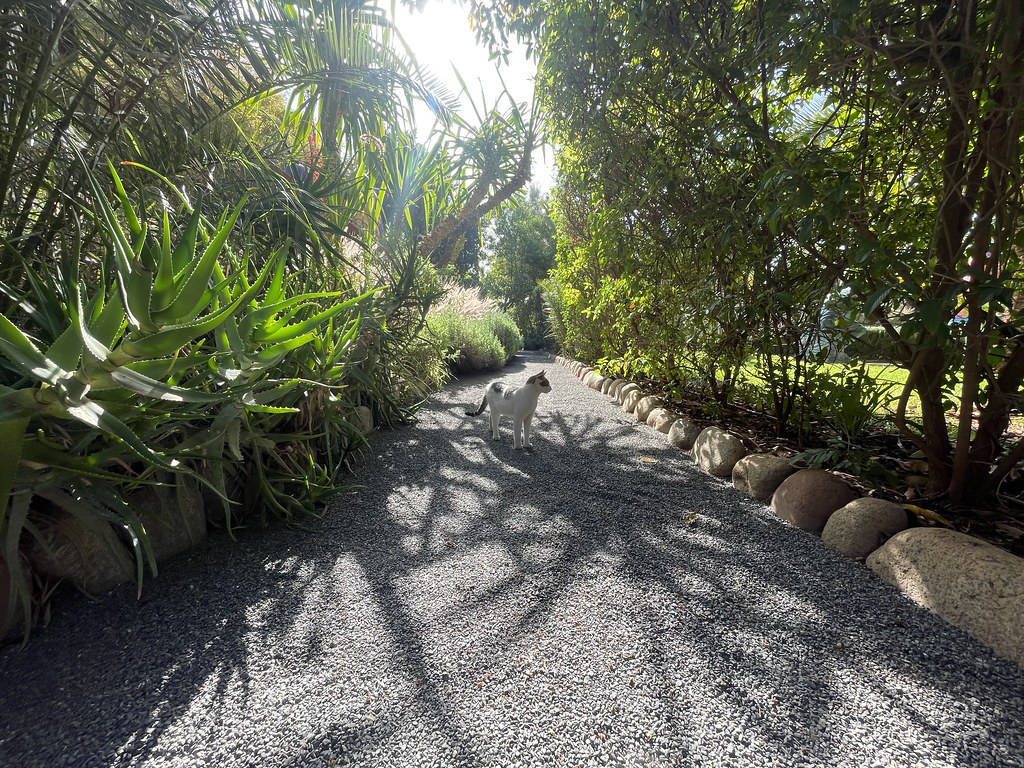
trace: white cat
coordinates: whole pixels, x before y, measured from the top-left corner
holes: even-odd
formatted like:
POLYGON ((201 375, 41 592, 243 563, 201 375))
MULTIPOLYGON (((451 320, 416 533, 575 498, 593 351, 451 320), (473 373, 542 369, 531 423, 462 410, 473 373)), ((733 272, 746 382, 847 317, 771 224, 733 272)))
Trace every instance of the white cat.
POLYGON ((467 411, 466 416, 478 416, 490 405, 490 422, 493 439, 499 439, 499 423, 502 416, 507 415, 513 417, 513 444, 515 449, 530 448, 530 427, 540 394, 551 392, 551 387, 546 377, 544 370, 528 378, 526 384, 520 387, 507 387, 500 382, 493 382, 486 389, 482 403, 477 411, 467 411))

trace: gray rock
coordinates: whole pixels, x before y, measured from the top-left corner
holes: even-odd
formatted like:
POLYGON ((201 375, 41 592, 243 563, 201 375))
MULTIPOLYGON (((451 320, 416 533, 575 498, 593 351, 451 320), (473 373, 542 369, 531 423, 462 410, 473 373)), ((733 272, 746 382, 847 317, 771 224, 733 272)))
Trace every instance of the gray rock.
POLYGON ((836 510, 857 498, 859 494, 840 478, 826 471, 818 469, 804 469, 793 474, 783 481, 772 496, 771 508, 777 516, 803 530, 816 532, 822 530, 828 519, 836 510))
POLYGON ((857 559, 865 558, 889 538, 908 527, 908 519, 906 510, 898 504, 881 499, 864 497, 855 500, 835 511, 829 518, 822 533, 822 539, 825 544, 850 557, 857 559))
POLYGON ((647 419, 651 412, 663 404, 663 400, 655 396, 647 396, 640 399, 637 404, 636 408, 634 412, 636 417, 637 422, 647 424, 647 419))
POLYGON ((732 480, 735 488, 758 500, 768 501, 781 483, 790 475, 797 471, 787 459, 773 454, 761 453, 744 456, 732 469, 732 480))
POLYGON ((866 565, 885 581, 897 587, 915 601, 989 646, 999 654, 1024 667, 1024 559, 974 537, 948 529, 934 528, 911 528, 898 533, 868 556, 866 565))
POLYGON ((600 390, 602 394, 608 394, 615 380, 607 376, 604 381, 600 390))
POLYGON ((625 379, 618 378, 613 381, 611 386, 607 394, 608 394, 617 400, 620 391, 623 386, 627 383, 625 379))
POLYGON ((700 469, 714 476, 725 477, 730 475, 734 466, 746 453, 746 449, 740 438, 717 427, 711 426, 701 431, 694 442, 693 451, 695 460, 700 469))
POLYGON ((651 411, 647 418, 647 424, 659 432, 666 434, 669 432, 672 425, 678 417, 673 413, 664 408, 656 408, 651 411))
POLYGON ((691 450, 697 437, 703 429, 687 417, 680 417, 671 426, 668 433, 668 442, 675 447, 687 451, 691 450))

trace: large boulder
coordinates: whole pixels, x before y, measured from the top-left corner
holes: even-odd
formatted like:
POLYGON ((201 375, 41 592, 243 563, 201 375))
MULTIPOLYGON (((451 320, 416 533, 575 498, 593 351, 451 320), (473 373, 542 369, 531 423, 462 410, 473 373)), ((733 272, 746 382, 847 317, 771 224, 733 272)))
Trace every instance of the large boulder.
POLYGON ((850 557, 857 559, 865 558, 889 538, 908 527, 908 517, 905 509, 899 505, 882 499, 865 497, 852 501, 834 512, 825 524, 822 534, 822 541, 830 547, 850 557))
POLYGON ((911 528, 898 533, 868 556, 866 565, 885 581, 897 587, 912 599, 991 647, 999 654, 1024 666, 1024 559, 974 537, 944 528, 911 528))
POLYGON ((633 413, 643 396, 643 394, 638 388, 627 393, 623 399, 622 406, 622 410, 627 413, 633 413))
POLYGON ((686 417, 681 417, 672 423, 668 432, 668 442, 675 447, 684 450, 690 450, 702 430, 701 427, 686 417))
POLYGON ((700 432, 693 445, 693 454, 698 466, 704 471, 712 475, 722 477, 729 476, 734 466, 746 453, 746 448, 740 438, 717 427, 711 425, 700 432))
MULTIPOLYGON (((147 533, 155 558, 161 562, 204 543, 207 535, 205 506, 201 492, 195 483, 185 478, 178 478, 176 487, 163 486, 142 488, 127 497, 126 502, 135 510, 147 533)), ((216 504, 216 509, 221 511, 222 505, 216 504)))
POLYGON ((620 404, 624 404, 629 393, 635 391, 640 393, 640 387, 636 384, 631 382, 627 382, 620 386, 616 399, 620 404))
POLYGON ((36 542, 29 555, 33 569, 39 573, 58 579, 66 579, 88 594, 102 593, 121 583, 131 580, 135 573, 134 560, 108 523, 98 518, 82 518, 61 512, 41 529, 42 542, 36 542))
POLYGON ((636 408, 634 412, 636 417, 637 422, 647 424, 647 419, 651 412, 662 405, 663 401, 661 398, 654 396, 647 396, 640 399, 637 404, 636 408))
POLYGON ((805 469, 796 472, 783 481, 772 496, 771 507, 773 512, 782 519, 803 530, 816 532, 822 529, 830 516, 838 509, 849 503, 858 497, 858 493, 837 476, 821 469, 805 469))
POLYGON ((676 415, 664 408, 656 408, 650 412, 647 418, 647 424, 659 432, 666 434, 669 432, 672 425, 677 418, 676 415))
POLYGON ((746 455, 736 463, 732 471, 732 480, 735 488, 758 500, 768 501, 781 483, 790 475, 797 471, 786 458, 766 453, 746 455))

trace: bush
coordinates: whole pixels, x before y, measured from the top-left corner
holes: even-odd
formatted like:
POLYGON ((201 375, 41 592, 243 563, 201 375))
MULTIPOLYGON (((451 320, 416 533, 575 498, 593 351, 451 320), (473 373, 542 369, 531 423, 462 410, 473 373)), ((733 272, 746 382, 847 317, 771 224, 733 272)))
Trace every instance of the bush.
POLYGON ((523 337, 515 322, 506 314, 499 312, 494 312, 485 316, 480 323, 497 338, 505 352, 505 362, 510 361, 514 355, 523 348, 523 337))
POLYGON ((507 316, 496 312, 479 319, 464 316, 451 309, 430 312, 427 321, 427 327, 434 341, 444 352, 453 370, 458 373, 500 369, 511 354, 496 333, 497 328, 517 351, 521 342, 518 329, 507 316))

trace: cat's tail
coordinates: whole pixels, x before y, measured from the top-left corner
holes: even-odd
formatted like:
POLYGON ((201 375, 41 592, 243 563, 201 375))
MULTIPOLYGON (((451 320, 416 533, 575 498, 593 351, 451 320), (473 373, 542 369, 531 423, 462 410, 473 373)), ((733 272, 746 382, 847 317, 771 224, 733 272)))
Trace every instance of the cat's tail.
POLYGON ((467 416, 474 417, 479 415, 483 413, 487 406, 488 401, 487 401, 486 392, 478 410, 474 411, 467 411, 465 412, 467 416))

